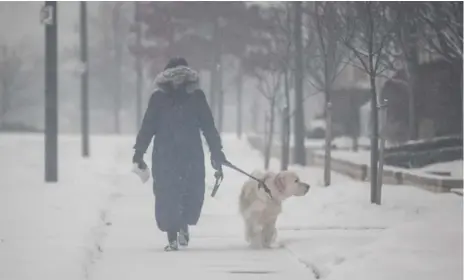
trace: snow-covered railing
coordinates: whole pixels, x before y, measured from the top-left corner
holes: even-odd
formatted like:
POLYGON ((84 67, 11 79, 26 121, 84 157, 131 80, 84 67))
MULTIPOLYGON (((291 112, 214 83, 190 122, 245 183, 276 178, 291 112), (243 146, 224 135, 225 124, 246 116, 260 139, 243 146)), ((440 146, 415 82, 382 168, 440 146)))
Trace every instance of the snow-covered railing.
MULTIPOLYGON (((431 174, 426 173, 422 171, 405 169, 386 165, 383 172, 383 179, 384 183, 392 185, 412 185, 434 192, 448 192, 452 190, 463 188, 463 179, 431 174)), ((365 181, 369 180, 370 168, 368 152, 364 152, 367 154, 358 155, 355 157, 346 155, 348 153, 332 154, 332 160, 331 167, 333 171, 346 175, 358 180, 365 181)), ((324 166, 324 155, 322 151, 306 148, 307 165, 324 166)), ((263 150, 263 139, 255 135, 253 136, 248 136, 249 143, 255 148, 261 151, 263 150)), ((271 154, 273 157, 280 158, 280 146, 274 144, 271 149, 271 154)), ((290 147, 290 159, 292 162, 292 147, 290 147)))

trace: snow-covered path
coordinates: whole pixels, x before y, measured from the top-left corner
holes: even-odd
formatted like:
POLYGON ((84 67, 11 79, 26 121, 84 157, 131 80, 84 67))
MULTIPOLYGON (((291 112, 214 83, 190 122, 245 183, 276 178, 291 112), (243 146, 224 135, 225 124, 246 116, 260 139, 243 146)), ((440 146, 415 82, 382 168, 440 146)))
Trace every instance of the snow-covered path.
MULTIPOLYGON (((107 226, 107 236, 103 242, 101 257, 95 264, 91 279, 101 280, 162 278, 171 279, 184 279, 191 276, 207 279, 281 279, 288 277, 295 279, 314 279, 312 272, 289 251, 281 245, 272 250, 254 251, 248 249, 244 241, 241 221, 237 209, 237 197, 242 182, 248 178, 231 170, 225 170, 225 179, 216 197, 212 199, 209 195, 213 181, 213 172, 207 163, 207 180, 208 191, 200 223, 191 229, 192 240, 189 248, 178 252, 167 253, 162 250, 166 242, 166 236, 157 229, 154 221, 153 198, 150 182, 144 185, 133 180, 134 175, 128 174, 128 178, 118 180, 119 198, 114 202, 107 218, 111 225, 107 226)), ((245 170, 252 170, 263 165, 261 157, 244 143, 224 137, 225 150, 231 162, 235 162, 245 170)))
MULTIPOLYGON (((381 206, 369 204, 369 183, 355 181, 335 173, 330 188, 321 187, 323 171, 318 168, 291 166, 303 180, 312 185, 308 196, 286 200, 283 213, 278 222, 279 238, 274 250, 250 251, 243 240, 242 225, 237 209, 237 197, 245 177, 229 169, 225 169, 225 179, 215 199, 209 196, 214 181, 213 172, 207 163, 207 195, 202 217, 197 227, 192 228, 192 242, 188 249, 178 252, 167 253, 162 250, 165 244, 165 236, 156 228, 151 183, 143 184, 130 170, 134 137, 95 136, 91 138, 91 158, 83 159, 80 155, 80 137, 60 135, 60 181, 55 184, 43 184, 43 135, 0 135, 0 279, 17 280, 34 280, 38 279, 67 280, 145 279, 199 277, 222 279, 321 279, 334 280, 355 279, 359 280, 462 279, 462 236, 463 230, 462 197, 452 194, 434 194, 409 186, 384 186, 381 206)), ((231 135, 223 135, 225 152, 232 162, 249 171, 262 167, 262 157, 244 141, 240 141, 231 135)), ((278 170, 279 164, 273 159, 271 169, 278 170)))

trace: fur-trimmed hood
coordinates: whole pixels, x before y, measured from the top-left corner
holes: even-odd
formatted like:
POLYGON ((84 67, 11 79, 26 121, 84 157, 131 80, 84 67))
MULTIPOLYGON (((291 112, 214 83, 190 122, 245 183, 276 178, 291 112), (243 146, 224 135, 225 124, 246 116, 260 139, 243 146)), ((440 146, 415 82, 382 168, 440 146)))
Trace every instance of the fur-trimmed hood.
POLYGON ((153 90, 160 89, 165 91, 169 85, 174 89, 176 89, 184 85, 187 93, 191 93, 198 89, 199 89, 199 77, 198 73, 194 70, 188 67, 184 66, 179 66, 177 67, 168 69, 158 74, 153 83, 153 90))

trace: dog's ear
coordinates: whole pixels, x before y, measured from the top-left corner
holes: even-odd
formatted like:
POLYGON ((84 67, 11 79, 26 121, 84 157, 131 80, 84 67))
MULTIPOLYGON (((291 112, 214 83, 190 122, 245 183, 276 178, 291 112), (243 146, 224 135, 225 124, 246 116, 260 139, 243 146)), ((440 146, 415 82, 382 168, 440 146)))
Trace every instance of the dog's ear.
POLYGON ((275 185, 279 191, 280 192, 284 192, 286 188, 285 175, 285 173, 283 172, 279 172, 275 177, 275 185))

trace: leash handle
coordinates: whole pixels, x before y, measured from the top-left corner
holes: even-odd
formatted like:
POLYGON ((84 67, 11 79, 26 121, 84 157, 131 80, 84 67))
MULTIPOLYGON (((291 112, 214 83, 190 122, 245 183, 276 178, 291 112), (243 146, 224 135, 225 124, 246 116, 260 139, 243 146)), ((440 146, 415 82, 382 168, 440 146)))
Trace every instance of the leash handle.
POLYGON ((216 171, 214 175, 214 176, 216 179, 215 184, 213 188, 213 190, 211 194, 211 197, 215 197, 216 194, 223 179, 223 175, 222 171, 216 171))

